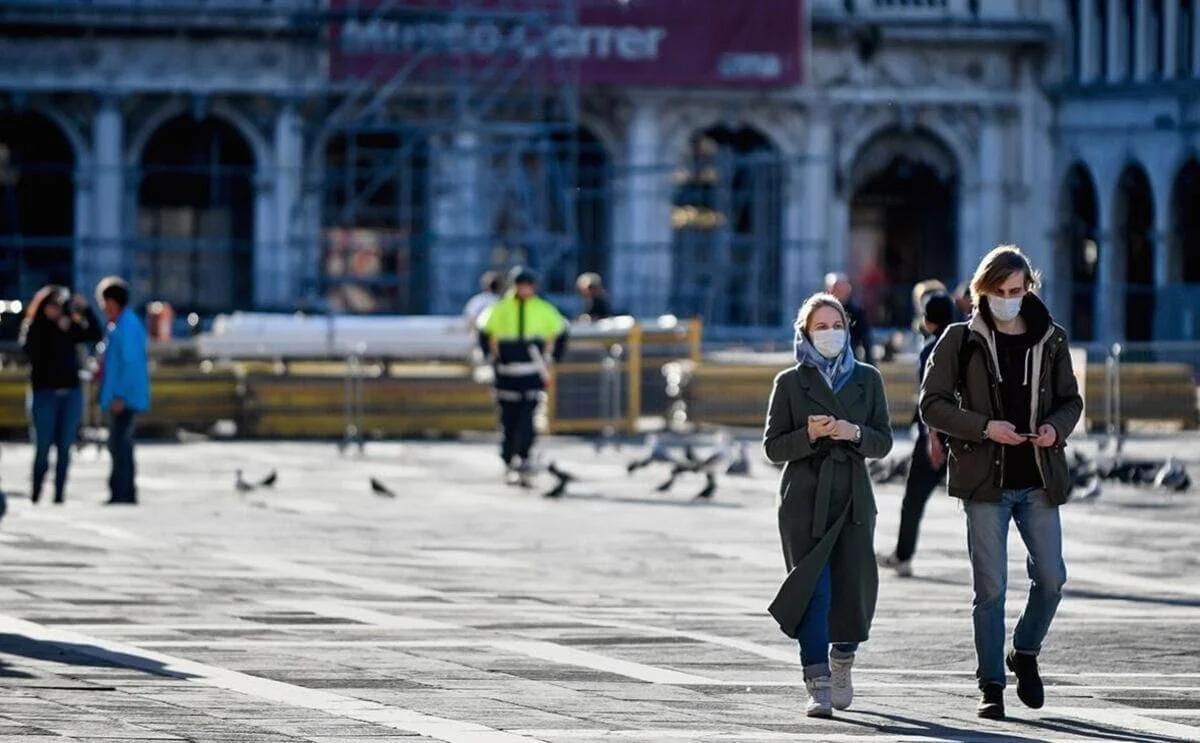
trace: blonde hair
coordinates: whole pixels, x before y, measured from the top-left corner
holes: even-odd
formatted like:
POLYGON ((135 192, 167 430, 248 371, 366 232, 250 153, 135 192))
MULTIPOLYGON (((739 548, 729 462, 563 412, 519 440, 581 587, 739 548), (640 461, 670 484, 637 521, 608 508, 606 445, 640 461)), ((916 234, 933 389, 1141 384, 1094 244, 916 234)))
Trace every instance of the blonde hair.
POLYGON ((836 310, 842 318, 843 324, 848 330, 849 326, 849 319, 843 306, 839 300, 831 294, 826 292, 818 292, 807 298, 798 311, 794 326, 796 331, 807 336, 808 325, 812 315, 819 309, 827 306, 836 310))
POLYGON ((1026 289, 1032 292, 1041 285, 1041 276, 1017 245, 999 245, 984 256, 971 279, 970 286, 971 298, 977 306, 982 296, 997 293, 1000 286, 1014 274, 1019 272, 1024 274, 1026 289))

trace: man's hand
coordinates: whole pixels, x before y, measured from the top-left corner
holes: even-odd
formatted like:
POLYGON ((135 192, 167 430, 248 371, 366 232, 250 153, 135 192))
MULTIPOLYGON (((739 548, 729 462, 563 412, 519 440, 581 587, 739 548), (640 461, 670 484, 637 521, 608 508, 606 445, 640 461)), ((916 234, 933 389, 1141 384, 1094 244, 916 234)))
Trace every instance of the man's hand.
POLYGON ((1038 436, 1031 441, 1036 447, 1047 448, 1051 447, 1057 443, 1057 433, 1055 428, 1049 424, 1042 424, 1038 429, 1038 436))
POLYGON ((813 415, 815 416, 809 416, 807 428, 809 441, 815 441, 822 437, 831 436, 834 431, 834 425, 836 421, 830 416, 813 415))
POLYGON ((999 420, 992 420, 988 422, 985 431, 986 437, 991 440, 1004 445, 1010 445, 1015 446, 1023 443, 1027 440, 1017 433, 1013 424, 1007 421, 999 420))
POLYGON ((927 449, 930 462, 934 470, 940 470, 945 461, 945 451, 940 437, 935 434, 929 436, 927 449))
POLYGON ((842 441, 852 441, 858 436, 858 426, 848 421, 839 419, 834 421, 831 437, 835 440, 842 441))
POLYGON ((120 398, 114 398, 110 404, 110 411, 114 414, 121 414, 125 409, 125 402, 120 398))

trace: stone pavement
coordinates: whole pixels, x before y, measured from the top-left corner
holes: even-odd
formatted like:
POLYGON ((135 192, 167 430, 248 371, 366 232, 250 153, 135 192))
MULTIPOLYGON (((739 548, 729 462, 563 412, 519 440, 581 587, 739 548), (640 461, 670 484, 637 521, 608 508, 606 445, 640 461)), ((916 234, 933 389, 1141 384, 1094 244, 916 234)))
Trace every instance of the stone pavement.
MULTIPOLYGON (((364 457, 341 457, 332 445, 307 443, 146 445, 139 449, 143 506, 102 507, 107 462, 91 450, 77 456, 68 506, 33 505, 14 496, 0 532, 0 742, 147 741, 371 743, 388 740, 437 740, 455 743, 629 741, 1131 741, 1145 743, 1200 739, 1200 492, 1174 495, 1112 487, 1097 501, 1065 507, 1069 589, 1043 657, 1048 701, 1044 710, 1023 709, 1010 688, 1008 722, 976 720, 969 580, 960 513, 944 494, 931 500, 912 580, 884 573, 873 639, 859 652, 854 708, 827 722, 805 719, 797 652, 764 612, 783 573, 774 520, 774 470, 759 463, 752 479, 723 479, 714 503, 690 502, 703 481, 683 478, 669 494, 655 493, 662 467, 627 477, 622 464, 641 450, 596 453, 582 441, 558 440, 546 447, 560 463, 583 477, 560 502, 501 485, 491 443, 369 444, 364 457), (251 480, 278 469, 276 488, 239 495, 232 486, 238 467, 251 480), (367 484, 372 474, 398 491, 394 500, 373 495, 367 484)), ((878 545, 887 550, 895 539, 901 488, 880 487, 878 545)), ((9 492, 25 490, 28 447, 5 446, 0 473, 9 492)), ((1023 549, 1013 533, 1009 615, 1015 618, 1024 596, 1023 549)), ((1135 450, 1200 455, 1194 436, 1136 445, 1135 450)))

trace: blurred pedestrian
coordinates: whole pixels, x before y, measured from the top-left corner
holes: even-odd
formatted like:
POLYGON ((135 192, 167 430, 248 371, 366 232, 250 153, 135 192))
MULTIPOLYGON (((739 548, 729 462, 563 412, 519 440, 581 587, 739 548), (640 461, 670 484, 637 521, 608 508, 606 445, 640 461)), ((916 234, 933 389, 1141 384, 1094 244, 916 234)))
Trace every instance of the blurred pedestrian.
POLYGON ((806 714, 816 717, 831 717, 833 709, 848 709, 853 697, 851 669, 859 643, 867 640, 877 600, 878 577, 873 548, 876 507, 865 459, 884 457, 892 447, 891 425, 882 378, 874 368, 855 360, 850 346, 847 313, 835 297, 821 292, 809 298, 800 309, 795 325, 795 366, 777 375, 769 403, 764 439, 764 451, 771 462, 785 465, 781 476, 778 521, 788 575, 769 609, 785 634, 798 640, 804 679, 810 699, 806 714))
MULTIPOLYGON (((913 447, 902 506, 898 539, 894 552, 880 556, 879 565, 893 569, 902 577, 912 576, 911 560, 915 552, 921 519, 928 499, 937 485, 943 481, 946 473, 945 435, 936 433, 932 435, 916 410, 912 421, 917 429, 917 436, 913 447)), ((922 330, 928 338, 919 354, 918 363, 918 389, 924 377, 925 367, 940 337, 954 321, 957 312, 951 297, 946 292, 937 291, 925 295, 922 313, 922 330)))
POLYGON ((582 322, 593 322, 611 317, 614 313, 600 274, 592 272, 580 274, 577 280, 577 291, 583 300, 584 308, 578 320, 582 322))
POLYGON ((1040 278, 1020 249, 1007 245, 992 250, 981 260, 970 285, 976 309, 968 323, 953 325, 936 345, 921 386, 920 412, 929 428, 949 436, 948 494, 964 500, 968 550, 973 572, 973 624, 978 665, 976 675, 982 695, 977 715, 994 720, 1004 718, 1005 665, 1016 674, 1018 698, 1029 707, 1040 708, 1045 698, 1037 658, 1058 607, 1066 577, 1059 506, 1067 501, 1071 486, 1064 446, 1084 409, 1073 370, 1066 331, 1054 322, 1044 303, 1034 293, 1040 278), (1005 656, 1005 601, 1008 563, 1007 548, 1010 521, 1015 521, 1028 553, 1027 570, 1031 582, 1027 603, 1014 629, 1012 650, 1005 656))
POLYGON ((474 333, 478 319, 483 312, 499 301, 503 294, 504 288, 504 275, 499 271, 489 270, 480 277, 480 291, 469 299, 462 312, 468 328, 474 333))
POLYGON ((929 337, 924 328, 924 301, 927 296, 936 292, 948 293, 948 289, 943 282, 937 279, 928 279, 915 284, 913 291, 913 298, 914 316, 912 327, 914 332, 924 338, 929 337))
POLYGON ((530 269, 519 266, 510 272, 510 287, 502 299, 486 310, 478 319, 480 345, 495 371, 494 384, 502 432, 501 454, 506 470, 506 480, 512 484, 528 485, 532 470, 530 453, 535 440, 534 416, 539 403, 552 380, 550 362, 559 362, 566 350, 568 322, 552 304, 537 295, 538 276, 530 269))
POLYGON ((874 365, 872 330, 865 312, 852 298, 853 290, 848 277, 845 273, 832 272, 825 276, 825 291, 833 296, 840 302, 849 321, 849 331, 850 343, 857 360, 870 365, 874 365))
POLYGON ((110 497, 108 504, 135 504, 137 500, 134 448, 135 420, 137 414, 147 411, 150 405, 150 385, 147 354, 147 336, 143 324, 130 307, 129 286, 119 277, 106 277, 97 286, 97 295, 109 324, 101 366, 100 406, 109 416, 108 446, 112 459, 112 467, 109 481, 110 497))
POLYGON ((959 284, 952 295, 962 321, 971 317, 974 310, 974 303, 971 292, 971 282, 968 280, 959 284))
POLYGON ((29 361, 29 412, 35 450, 32 473, 31 499, 34 504, 39 502, 48 468, 51 448, 55 450, 55 481, 54 504, 64 503, 72 446, 75 442, 83 412, 84 398, 81 387, 79 345, 98 343, 102 337, 102 325, 85 298, 77 294, 73 296, 65 286, 48 285, 38 291, 29 304, 20 335, 20 343, 29 361))

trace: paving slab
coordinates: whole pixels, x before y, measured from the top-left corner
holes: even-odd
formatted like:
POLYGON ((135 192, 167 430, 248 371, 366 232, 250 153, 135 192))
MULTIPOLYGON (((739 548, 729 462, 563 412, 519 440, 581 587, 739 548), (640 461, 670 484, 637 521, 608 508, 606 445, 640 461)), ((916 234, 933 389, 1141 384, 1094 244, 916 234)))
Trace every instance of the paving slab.
MULTIPOLYGON (((141 506, 104 507, 107 460, 90 448, 76 456, 67 505, 31 504, 23 496, 31 454, 27 446, 5 446, 0 478, 11 497, 0 529, 0 742, 129 741, 336 743, 433 740, 460 743, 628 741, 1130 741, 1146 743, 1200 739, 1200 491, 1172 494, 1129 486, 1107 486, 1099 499, 1064 507, 1069 583, 1042 659, 1048 706, 1029 711, 1009 691, 1009 721, 975 719, 969 576, 961 511, 949 497, 935 493, 924 521, 913 579, 882 572, 878 616, 855 665, 855 706, 828 721, 806 719, 796 645, 780 633, 764 610, 784 573, 775 524, 775 470, 757 460, 749 478, 722 478, 714 502, 693 501, 704 480, 684 476, 668 493, 655 490, 668 473, 659 465, 629 476, 623 465, 643 452, 637 447, 597 452, 587 441, 550 438, 541 450, 580 478, 560 501, 502 484, 494 445, 488 442, 368 443, 363 455, 341 456, 332 444, 215 442, 140 447, 141 506), (232 485, 238 468, 251 480, 278 470, 277 486, 239 494, 232 485), (372 495, 371 476, 391 485, 395 499, 372 495)), ((1129 452, 1183 458, 1200 474, 1200 437, 1182 434, 1130 441, 1129 452)), ((877 548, 890 550, 898 526, 901 486, 879 486, 877 548)), ((1025 599, 1024 551, 1014 530, 1010 543, 1009 626, 1025 599)))

